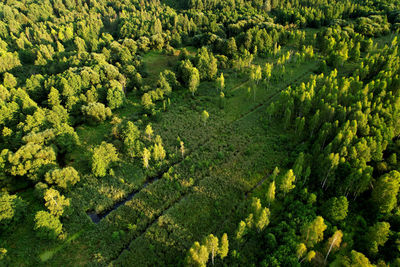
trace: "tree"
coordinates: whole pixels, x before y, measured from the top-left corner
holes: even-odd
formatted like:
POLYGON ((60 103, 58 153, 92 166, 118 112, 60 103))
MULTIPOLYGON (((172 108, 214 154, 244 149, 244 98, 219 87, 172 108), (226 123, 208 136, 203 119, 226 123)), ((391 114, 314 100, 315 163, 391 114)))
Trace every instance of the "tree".
POLYGON ((268 202, 269 207, 271 203, 271 202, 275 200, 275 189, 276 191, 275 181, 272 181, 269 185, 266 195, 266 198, 268 202))
POLYGON ((205 267, 209 257, 209 253, 206 246, 202 245, 201 246, 199 242, 195 242, 194 244, 189 250, 188 254, 186 258, 186 263, 190 266, 196 266, 205 267))
POLYGON ((234 37, 231 37, 228 41, 226 47, 226 55, 231 56, 229 57, 233 57, 237 52, 237 48, 236 41, 234 37))
POLYGON ((148 110, 152 109, 155 105, 152 100, 152 98, 150 94, 148 93, 144 93, 141 99, 141 102, 145 109, 148 110))
POLYGON ((217 88, 222 92, 224 90, 225 86, 225 81, 223 73, 222 72, 219 78, 218 77, 216 82, 217 84, 217 88))
POLYGON ((285 175, 282 176, 279 187, 280 187, 280 189, 284 194, 285 195, 293 189, 295 188, 295 185, 292 183, 294 182, 296 178, 292 170, 291 169, 287 171, 285 175))
POLYGON ((69 199, 67 199, 56 190, 52 188, 45 190, 44 198, 45 202, 45 206, 49 209, 50 213, 56 217, 61 217, 63 214, 66 208, 70 206, 70 202, 69 199))
POLYGON ((146 148, 144 148, 143 153, 143 166, 146 168, 150 167, 149 166, 149 162, 151 155, 150 151, 146 148))
POLYGON ((110 87, 107 92, 107 103, 111 110, 118 108, 122 106, 124 102, 125 96, 122 86, 118 81, 113 80, 111 81, 110 82, 110 87))
POLYGON ((212 234, 210 234, 205 240, 205 246, 207 247, 208 253, 211 253, 211 258, 213 266, 214 264, 214 258, 215 256, 218 252, 219 251, 218 248, 219 241, 217 237, 216 237, 212 234))
POLYGON ((44 173, 47 167, 54 166, 56 159, 56 154, 53 148, 31 142, 26 143, 28 144, 22 146, 14 153, 8 153, 8 160, 11 165, 9 171, 11 175, 17 176, 22 176, 26 175, 30 179, 37 182, 44 173))
POLYGON ((400 173, 397 171, 391 171, 391 172, 380 177, 376 183, 372 192, 372 201, 378 208, 379 212, 384 213, 389 213, 396 207, 397 203, 397 195, 399 191, 400 181, 400 173))
POLYGON ((255 81, 257 85, 258 83, 262 78, 262 71, 260 66, 258 64, 256 67, 252 66, 250 76, 250 78, 254 83, 255 81))
POLYGON ((98 146, 93 150, 92 159, 92 171, 95 176, 100 177, 104 177, 106 174, 106 172, 112 162, 114 162, 118 160, 118 155, 115 147, 111 144, 107 143, 103 141, 100 146, 98 146))
POLYGON ((104 104, 95 102, 96 103, 90 103, 86 106, 82 106, 82 111, 84 115, 88 117, 87 119, 90 121, 96 120, 94 121, 100 122, 105 120, 110 117, 111 117, 112 113, 110 108, 106 107, 105 106, 104 104))
POLYGON ((62 232, 62 225, 58 217, 55 216, 45 211, 40 211, 36 213, 35 218, 35 225, 34 229, 36 230, 39 237, 51 239, 56 239, 62 232))
POLYGON ((205 126, 207 121, 209 117, 209 116, 208 112, 205 110, 204 110, 201 115, 201 119, 203 122, 205 126))
POLYGON ((183 159, 185 152, 184 142, 182 141, 180 141, 180 151, 183 159))
POLYGON ((219 251, 218 253, 221 259, 221 260, 225 258, 228 255, 229 247, 228 237, 226 233, 225 232, 222 236, 220 243, 219 251))
POLYGON ((159 161, 164 160, 166 156, 166 153, 162 145, 162 143, 158 142, 154 145, 153 154, 153 156, 154 160, 159 161))
POLYGON ((1 192, 0 195, 0 226, 7 227, 11 222, 16 221, 20 218, 22 214, 22 210, 25 206, 24 203, 21 198, 16 195, 10 195, 6 192, 1 192))
POLYGON ((150 124, 148 124, 145 129, 145 134, 150 141, 152 137, 153 136, 153 132, 152 128, 150 124))
POLYGON ((372 265, 367 257, 361 253, 358 252, 354 250, 352 250, 350 256, 351 257, 344 257, 340 258, 341 267, 342 266, 361 267, 375 267, 375 265, 372 265))
POLYGON ((190 74, 188 82, 188 88, 189 90, 192 94, 194 97, 194 93, 198 90, 197 89, 200 83, 200 79, 199 72, 196 68, 193 67, 190 71, 190 74))
POLYGON ((339 249, 340 245, 342 240, 343 234, 341 230, 337 230, 333 235, 331 238, 329 238, 327 245, 329 248, 324 260, 325 265, 327 260, 327 259, 329 255, 333 248, 333 250, 339 249))
POLYGON ((378 253, 379 248, 377 247, 381 246, 385 246, 384 245, 388 239, 388 237, 390 233, 390 224, 386 222, 377 222, 371 227, 370 227, 366 237, 367 237, 367 240, 371 254, 375 254, 378 253))
POLYGON ((57 186, 64 189, 68 189, 69 187, 74 185, 81 180, 80 179, 78 172, 72 167, 65 167, 67 168, 59 169, 55 169, 45 174, 45 179, 48 184, 57 184, 57 186))
POLYGON ((133 157, 135 157, 137 152, 138 146, 140 146, 139 142, 138 140, 140 136, 140 132, 138 128, 133 122, 129 121, 128 121, 122 132, 123 140, 125 148, 129 154, 133 157))
POLYGON ((322 210, 323 210, 326 217, 331 220, 335 222, 340 221, 346 218, 348 210, 348 201, 346 197, 342 196, 338 198, 334 197, 328 200, 323 206, 322 210))
POLYGON ((319 242, 323 240, 323 233, 326 229, 327 227, 325 223, 324 224, 324 220, 321 216, 317 216, 314 221, 311 222, 304 225, 301 230, 302 235, 302 239, 306 245, 306 246, 310 248, 312 247, 319 242))
POLYGON ((301 256, 302 258, 303 256, 307 251, 307 248, 304 243, 299 243, 297 246, 296 251, 296 255, 298 260, 300 260, 301 256))

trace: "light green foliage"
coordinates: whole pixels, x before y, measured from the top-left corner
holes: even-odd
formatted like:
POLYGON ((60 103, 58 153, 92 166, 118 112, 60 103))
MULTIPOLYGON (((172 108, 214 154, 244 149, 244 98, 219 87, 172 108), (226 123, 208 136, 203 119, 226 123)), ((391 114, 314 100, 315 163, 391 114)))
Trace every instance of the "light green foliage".
POLYGON ((122 132, 123 143, 124 143, 125 148, 130 155, 130 156, 134 157, 141 151, 137 150, 140 148, 140 144, 139 140, 140 136, 140 132, 138 128, 133 122, 129 121, 128 122, 122 132))
POLYGON ((150 167, 149 166, 149 161, 151 157, 151 152, 146 148, 145 147, 142 154, 143 166, 146 168, 150 167))
POLYGON ((78 172, 72 167, 66 167, 62 169, 55 169, 45 174, 45 179, 48 184, 55 184, 59 187, 65 189, 67 189, 74 185, 81 180, 80 179, 78 172))
POLYGON ((166 153, 163 147, 162 143, 158 142, 156 143, 155 144, 153 150, 153 156, 154 160, 159 161, 161 161, 165 159, 166 155, 166 153))
POLYGON ((327 226, 324 222, 324 220, 321 216, 317 216, 313 222, 307 223, 302 227, 301 231, 303 243, 306 244, 307 247, 311 248, 316 244, 323 240, 323 232, 326 230, 327 226))
POLYGON ((195 59, 197 69, 198 69, 201 81, 202 80, 214 80, 218 71, 217 62, 217 60, 212 53, 208 51, 204 46, 203 48, 201 48, 197 55, 195 59))
POLYGON ((223 259, 228 255, 229 249, 229 244, 228 237, 226 233, 224 233, 221 238, 220 243, 219 251, 218 253, 221 259, 223 259))
POLYGON ((190 71, 188 82, 188 87, 189 91, 192 93, 193 97, 195 93, 196 92, 198 87, 200 83, 200 79, 199 72, 196 68, 192 68, 190 71))
POLYGON ((205 267, 209 257, 209 253, 206 246, 202 245, 201 246, 199 242, 195 242, 193 246, 190 249, 187 257, 186 258, 186 263, 188 266, 205 267))
POLYGON ((145 129, 145 134, 148 139, 151 140, 151 139, 153 135, 153 130, 150 124, 148 124, 145 129))
POLYGON ((106 171, 110 166, 110 164, 118 160, 118 155, 116 150, 114 146, 111 144, 104 142, 102 142, 100 146, 98 146, 93 150, 92 161, 92 172, 95 176, 100 177, 102 177, 106 175, 106 171))
POLYGON ((223 73, 221 73, 220 77, 218 77, 216 81, 217 87, 221 92, 224 90, 225 86, 225 79, 223 73))
POLYGON ((8 157, 8 161, 11 165, 11 168, 9 170, 10 174, 16 176, 23 176, 25 175, 29 178, 35 181, 39 180, 40 176, 42 175, 42 171, 46 166, 53 165, 56 159, 56 154, 53 148, 40 145, 36 144, 30 142, 25 145, 21 146, 15 153, 9 153, 8 157))
POLYGON ((56 217, 61 217, 63 214, 66 208, 70 207, 70 200, 65 198, 65 196, 61 195, 58 191, 52 188, 51 188, 47 190, 46 190, 44 195, 45 205, 48 209, 51 212, 49 213, 53 215, 56 217))
POLYGON ((202 243, 196 242, 193 245, 189 250, 186 259, 186 264, 189 266, 206 266, 208 260, 211 258, 212 265, 214 265, 214 261, 215 257, 219 255, 220 258, 223 259, 227 256, 229 248, 228 239, 227 235, 225 232, 221 238, 221 243, 218 238, 212 234, 208 235, 203 241, 202 243))
POLYGON ((0 226, 7 227, 11 222, 16 221, 18 220, 22 212, 23 207, 24 209, 24 204, 21 198, 16 195, 10 195, 6 192, 2 192, 1 194, 0 192, 0 226))
POLYGON ((390 232, 390 224, 387 222, 378 222, 369 228, 369 230, 367 236, 367 241, 369 245, 369 249, 372 254, 374 254, 378 253, 379 247, 380 246, 385 246, 383 245, 387 242, 390 232))
POLYGON ((34 229, 37 231, 37 235, 42 238, 51 239, 56 239, 62 232, 62 225, 59 219, 55 216, 45 211, 40 211, 36 213, 35 218, 35 225, 34 229))
POLYGON ((246 220, 247 222, 247 227, 252 228, 254 227, 258 232, 261 232, 269 223, 270 212, 268 208, 264 208, 262 207, 260 199, 256 198, 253 198, 252 201, 251 208, 251 212, 247 218, 246 220))
POLYGON ((201 120, 203 121, 204 125, 205 125, 209 117, 209 113, 205 110, 204 110, 201 115, 201 120))
POLYGON ((216 254, 218 251, 218 247, 219 241, 217 237, 216 238, 213 234, 209 234, 211 235, 207 236, 204 242, 205 245, 208 251, 211 255, 212 264, 214 265, 214 258, 216 254))
POLYGON ((107 92, 107 103, 111 110, 118 108, 122 106, 124 102, 125 96, 122 86, 118 81, 113 80, 111 81, 110 82, 110 87, 107 92))
POLYGON ((339 249, 342 241, 343 236, 343 232, 340 230, 336 230, 332 237, 330 237, 327 243, 328 251, 325 257, 325 264, 326 262, 328 257, 331 252, 336 250, 339 249))
POLYGON ((148 93, 144 93, 141 99, 141 102, 143 106, 146 110, 148 110, 152 109, 155 105, 152 100, 152 98, 150 94, 148 93))
POLYGON ((240 221, 240 222, 236 231, 236 239, 240 241, 241 241, 243 237, 246 233, 246 223, 244 221, 240 221))
POLYGON ((299 243, 297 246, 296 251, 296 255, 299 260, 307 251, 307 248, 304 243, 299 243))
POLYGON ((3 74, 3 84, 5 87, 10 89, 11 88, 15 88, 17 84, 17 81, 15 77, 11 74, 6 72, 6 73, 3 74))
POLYGON ((98 122, 101 122, 105 120, 110 117, 111 117, 112 113, 110 108, 101 103, 90 103, 86 106, 82 106, 82 111, 85 116, 87 116, 87 119, 91 121, 92 120, 94 120, 98 122))
POLYGON ((396 207, 397 203, 397 199, 396 197, 398 193, 400 185, 400 173, 396 171, 393 171, 380 177, 376 183, 372 192, 372 201, 378 208, 381 213, 388 213, 392 211, 396 207))
POLYGON ((295 186, 293 183, 294 183, 296 178, 292 170, 291 169, 287 171, 280 179, 279 189, 285 194, 286 194, 296 187, 295 186))
POLYGON ((341 262, 342 266, 357 267, 373 267, 376 265, 371 264, 369 260, 366 256, 361 253, 354 250, 352 250, 349 257, 343 257, 341 258, 341 262))
POLYGON ((269 204, 275 200, 275 192, 276 190, 275 181, 272 181, 269 185, 267 190, 266 197, 267 200, 269 204))

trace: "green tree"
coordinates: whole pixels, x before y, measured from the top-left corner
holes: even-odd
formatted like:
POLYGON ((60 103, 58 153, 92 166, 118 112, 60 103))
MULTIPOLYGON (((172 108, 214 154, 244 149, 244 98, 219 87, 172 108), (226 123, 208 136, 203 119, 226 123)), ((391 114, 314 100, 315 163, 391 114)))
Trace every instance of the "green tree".
POLYGON ((336 250, 339 249, 342 241, 343 234, 341 230, 337 230, 333 235, 331 238, 329 238, 327 245, 328 249, 327 253, 325 257, 324 261, 325 265, 328 258, 328 257, 332 250, 336 250))
POLYGON ((211 258, 213 266, 214 264, 214 259, 219 250, 218 247, 219 241, 217 237, 216 237, 212 234, 210 234, 210 235, 206 237, 205 242, 204 242, 206 247, 208 251, 208 253, 211 253, 211 258))
POLYGON ((387 241, 389 237, 390 231, 390 224, 387 222, 378 222, 373 225, 373 226, 369 227, 369 229, 366 237, 371 254, 377 254, 379 250, 379 246, 384 246, 384 245, 387 241))
POLYGON ((221 238, 220 243, 219 251, 218 253, 221 259, 221 260, 225 258, 228 254, 229 250, 229 246, 228 237, 226 233, 224 233, 221 238))
POLYGON ((22 213, 22 211, 25 205, 21 198, 16 195, 10 195, 6 192, 1 192, 0 195, 0 226, 7 227, 11 222, 16 221, 21 217, 22 213))
POLYGON ((209 257, 209 253, 207 247, 203 245, 199 245, 201 244, 199 242, 195 242, 194 244, 189 250, 188 254, 186 258, 186 263, 188 266, 192 266, 205 267, 209 257))
POLYGON ((192 93, 193 97, 195 93, 196 92, 198 87, 200 83, 200 78, 199 71, 195 68, 194 67, 190 70, 190 74, 188 82, 188 87, 189 91, 192 93))
POLYGON ((148 124, 145 129, 145 134, 150 141, 152 137, 153 136, 153 132, 152 128, 150 124, 148 124))
POLYGON ((55 169, 45 174, 45 179, 48 184, 55 184, 59 187, 65 189, 67 189, 75 184, 80 181, 80 178, 78 172, 72 167, 66 167, 62 169, 55 169))
POLYGON ((313 222, 307 223, 302 227, 301 231, 302 235, 302 239, 306 245, 306 246, 310 248, 312 247, 319 242, 323 240, 323 233, 326 229, 327 227, 325 223, 324 224, 324 220, 321 216, 317 216, 313 222))
POLYGON ((107 103, 111 110, 121 107, 123 105, 125 97, 124 90, 123 92, 122 86, 119 82, 112 80, 114 81, 110 81, 110 87, 107 92, 107 103))
POLYGON ((379 212, 384 213, 389 213, 396 207, 397 203, 397 195, 399 191, 400 181, 400 173, 397 171, 391 171, 391 172, 380 177, 377 181, 372 192, 372 201, 378 208, 379 212))
POLYGON ((104 104, 100 103, 90 103, 86 106, 82 106, 82 111, 85 116, 87 116, 87 120, 100 122, 105 120, 110 117, 111 117, 112 113, 110 108, 106 107, 105 106, 104 104))
POLYGON ((338 198, 334 197, 330 199, 323 205, 322 210, 323 210, 326 217, 327 218, 335 222, 340 221, 346 218, 348 210, 348 201, 346 197, 342 196, 338 198))
POLYGON ((152 98, 150 94, 148 93, 144 93, 141 99, 142 106, 147 110, 148 110, 152 109, 155 105, 152 100, 152 98))
POLYGON ((222 72, 219 78, 217 78, 216 85, 217 83, 217 88, 222 92, 224 90, 225 86, 225 81, 223 73, 222 72))
POLYGON ((70 207, 70 200, 65 198, 65 196, 61 195, 58 191, 52 188, 45 190, 44 198, 45 202, 45 206, 49 209, 50 213, 56 217, 61 217, 63 214, 66 208, 70 207))
POLYGON ((299 243, 297 246, 296 251, 296 255, 298 260, 300 260, 301 256, 302 258, 303 256, 307 251, 307 248, 304 243, 299 243))
POLYGON ((272 181, 269 185, 266 195, 266 198, 268 202, 269 207, 272 201, 273 202, 275 199, 275 192, 276 190, 275 181, 272 181))
POLYGON ((150 151, 146 148, 144 148, 143 153, 143 158, 142 156, 143 162, 143 166, 146 168, 150 167, 149 166, 149 161, 151 157, 151 155, 150 151))
POLYGON ((56 239, 62 232, 62 225, 58 217, 55 216, 45 211, 40 211, 36 213, 35 218, 35 225, 34 229, 37 231, 37 235, 40 237, 50 239, 56 239))
POLYGON ((166 155, 166 153, 163 147, 162 143, 158 142, 154 145, 153 152, 153 156, 154 160, 159 161, 161 161, 165 159, 166 155))
POLYGON ((115 147, 111 144, 107 143, 103 141, 100 145, 95 148, 94 148, 92 156, 92 172, 95 176, 100 177, 104 177, 106 174, 106 172, 112 162, 114 162, 118 160, 118 155, 115 147))
POLYGON ((205 126, 207 121, 209 117, 209 116, 208 112, 205 110, 204 110, 201 115, 201 119, 203 122, 205 126))
POLYGON ((280 189, 284 194, 285 195, 293 189, 295 188, 295 185, 293 184, 296 178, 292 170, 291 169, 287 171, 286 174, 281 177, 279 187, 280 189))

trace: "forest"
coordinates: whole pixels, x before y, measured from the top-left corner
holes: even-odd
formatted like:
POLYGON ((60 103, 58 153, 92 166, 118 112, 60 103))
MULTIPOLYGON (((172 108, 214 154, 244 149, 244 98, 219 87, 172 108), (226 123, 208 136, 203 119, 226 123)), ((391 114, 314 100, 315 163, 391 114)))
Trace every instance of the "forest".
POLYGON ((39 0, 0 0, 0 266, 263 266, 400 267, 400 28, 400 0, 39 0))

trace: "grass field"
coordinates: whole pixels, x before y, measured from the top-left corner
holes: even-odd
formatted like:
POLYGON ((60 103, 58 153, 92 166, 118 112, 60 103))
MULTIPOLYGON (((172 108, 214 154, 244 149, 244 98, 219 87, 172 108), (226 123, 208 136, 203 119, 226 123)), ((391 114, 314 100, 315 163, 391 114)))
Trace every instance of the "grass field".
MULTIPOLYGON (((265 120, 264 113, 269 103, 286 87, 306 79, 318 65, 310 61, 300 68, 294 63, 289 63, 284 77, 277 82, 254 84, 233 70, 224 70, 226 86, 226 96, 224 108, 220 108, 219 95, 214 83, 202 82, 194 98, 186 91, 173 92, 170 106, 157 121, 151 121, 140 114, 139 102, 134 92, 127 96, 127 103, 113 114, 123 120, 143 120, 142 128, 150 121, 155 133, 162 137, 169 159, 156 170, 169 173, 141 189, 152 174, 143 171, 140 160, 121 157, 120 161, 113 168, 115 174, 96 179, 90 173, 90 150, 103 141, 113 142, 111 121, 93 126, 81 126, 76 130, 80 139, 80 147, 69 157, 72 165, 82 174, 81 181, 67 196, 71 198, 72 204, 76 212, 63 220, 66 236, 64 241, 46 242, 38 244, 35 251, 24 251, 24 244, 35 240, 32 230, 33 218, 28 218, 26 227, 21 228, 6 242, 13 242, 9 257, 18 258, 15 262, 20 266, 36 265, 61 266, 72 266, 93 264, 121 266, 130 265, 130 259, 135 258, 138 264, 147 262, 153 265, 168 263, 168 259, 181 258, 194 241, 200 239, 211 231, 216 234, 232 234, 237 224, 235 209, 244 201, 246 195, 277 165, 283 166, 290 157, 288 144, 280 131, 281 125, 265 120), (87 215, 87 211, 103 212, 135 190, 139 191, 133 198, 112 212, 97 224, 93 223, 87 215), (178 137, 184 142, 186 150, 185 158, 173 157, 177 153, 178 137), (200 121, 200 113, 206 109, 211 116, 205 125, 200 121), (29 259, 21 255, 30 255, 29 259)), ((168 56, 158 52, 151 52, 143 56, 144 67, 148 75, 144 82, 151 86, 156 82, 161 71, 172 67, 178 56, 168 56)), ((256 64, 265 64, 265 59, 258 59, 256 64)), ((39 210, 39 205, 31 208, 39 210)))

